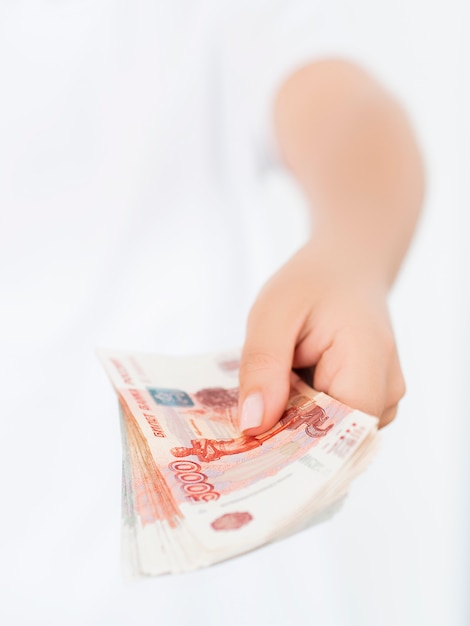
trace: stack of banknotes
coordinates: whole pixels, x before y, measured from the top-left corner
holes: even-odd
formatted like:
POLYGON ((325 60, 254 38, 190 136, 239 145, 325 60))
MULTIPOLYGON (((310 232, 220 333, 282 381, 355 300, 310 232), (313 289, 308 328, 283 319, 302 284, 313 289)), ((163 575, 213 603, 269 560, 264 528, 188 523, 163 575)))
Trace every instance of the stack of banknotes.
POLYGON ((169 357, 105 350, 99 355, 119 397, 123 447, 122 548, 124 572, 131 577, 183 572, 210 565, 241 554, 304 529, 334 512, 346 494, 352 480, 366 467, 377 446, 377 419, 353 409, 310 387, 296 373, 292 372, 290 398, 282 418, 272 429, 262 435, 250 436, 239 432, 237 419, 239 359, 237 353, 191 357, 169 357))

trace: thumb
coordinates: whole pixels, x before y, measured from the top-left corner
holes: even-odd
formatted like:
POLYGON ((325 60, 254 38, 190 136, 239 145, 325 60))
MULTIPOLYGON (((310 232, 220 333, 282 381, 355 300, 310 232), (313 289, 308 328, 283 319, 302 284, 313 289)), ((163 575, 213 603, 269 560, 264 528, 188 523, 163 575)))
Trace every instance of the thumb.
POLYGON ((288 311, 279 306, 276 298, 277 305, 265 298, 263 302, 257 302, 250 313, 247 328, 246 340, 242 353, 240 368, 240 395, 238 416, 241 431, 249 431, 250 436, 260 434, 270 429, 280 418, 285 409, 289 397, 290 375, 296 338, 295 328, 288 311))

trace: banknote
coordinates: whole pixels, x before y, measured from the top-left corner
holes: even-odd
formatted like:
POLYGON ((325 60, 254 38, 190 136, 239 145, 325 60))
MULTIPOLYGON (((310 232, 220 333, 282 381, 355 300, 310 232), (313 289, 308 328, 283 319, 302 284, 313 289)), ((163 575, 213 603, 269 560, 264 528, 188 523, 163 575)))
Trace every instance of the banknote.
POLYGON ((325 512, 334 510, 345 495, 351 482, 367 465, 377 444, 377 419, 353 409, 312 388, 292 371, 289 401, 279 422, 265 434, 250 436, 239 431, 237 415, 238 397, 238 352, 190 357, 170 357, 106 350, 99 355, 119 397, 123 447, 122 503, 123 537, 123 562, 130 576, 183 572, 227 559, 303 529, 325 516, 325 512))

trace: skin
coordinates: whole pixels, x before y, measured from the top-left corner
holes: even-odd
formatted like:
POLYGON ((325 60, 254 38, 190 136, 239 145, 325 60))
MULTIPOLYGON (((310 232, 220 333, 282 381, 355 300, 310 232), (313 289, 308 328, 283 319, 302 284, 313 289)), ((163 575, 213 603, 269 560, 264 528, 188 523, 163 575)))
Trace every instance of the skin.
POLYGON ((310 64, 289 77, 278 93, 274 108, 275 134, 286 166, 299 182, 312 209, 315 226, 307 243, 263 287, 249 314, 240 370, 240 416, 247 405, 262 419, 261 425, 245 429, 248 434, 258 435, 272 427, 281 416, 288 398, 290 369, 315 365, 314 387, 349 405, 379 417, 381 428, 394 419, 405 386, 388 311, 387 297, 408 247, 422 206, 424 191, 423 163, 409 123, 401 107, 390 94, 360 67, 346 61, 331 59, 310 64), (259 400, 244 405, 245 400, 254 394, 259 400))

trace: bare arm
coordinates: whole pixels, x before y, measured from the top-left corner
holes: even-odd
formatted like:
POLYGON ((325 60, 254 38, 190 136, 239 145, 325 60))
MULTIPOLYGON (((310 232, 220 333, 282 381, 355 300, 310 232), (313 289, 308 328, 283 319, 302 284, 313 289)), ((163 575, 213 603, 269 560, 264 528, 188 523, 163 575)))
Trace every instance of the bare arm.
POLYGON ((280 90, 275 106, 276 133, 286 164, 298 180, 317 211, 316 239, 326 238, 330 244, 337 242, 339 252, 364 264, 363 271, 374 270, 388 285, 393 281, 410 241, 422 203, 424 188, 423 165, 411 128, 399 104, 361 68, 347 62, 332 60, 311 64, 291 76, 280 90))
POLYGON ((264 287, 250 313, 240 372, 240 406, 241 428, 257 434, 271 427, 281 415, 287 401, 290 368, 316 365, 314 386, 355 407, 379 416, 383 426, 394 418, 398 401, 404 393, 404 384, 387 309, 387 292, 397 273, 412 236, 422 203, 424 184, 422 161, 406 116, 393 98, 362 69, 345 61, 329 60, 311 64, 292 75, 281 88, 275 104, 275 129, 285 163, 300 183, 312 207, 315 226, 308 242, 264 287))

